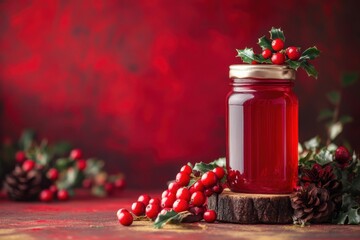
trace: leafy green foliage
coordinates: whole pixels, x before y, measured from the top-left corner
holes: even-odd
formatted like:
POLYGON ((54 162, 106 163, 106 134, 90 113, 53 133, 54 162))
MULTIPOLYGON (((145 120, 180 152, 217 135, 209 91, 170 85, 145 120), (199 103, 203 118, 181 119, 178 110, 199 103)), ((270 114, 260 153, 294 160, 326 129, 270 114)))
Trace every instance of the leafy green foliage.
POLYGON ((299 61, 306 60, 312 60, 319 56, 320 52, 315 46, 313 47, 311 47, 305 50, 302 54, 299 60, 299 61))
POLYGON ((335 105, 339 104, 340 102, 341 96, 339 91, 333 90, 335 91, 331 91, 327 93, 327 97, 330 102, 335 105))
POLYGON ((355 72, 348 72, 344 74, 343 74, 341 82, 342 87, 347 87, 354 84, 355 83, 356 83, 359 78, 359 74, 355 72))
POLYGON ((160 229, 161 228, 166 224, 169 223, 180 223, 183 219, 191 214, 190 212, 186 211, 178 213, 173 210, 169 210, 166 214, 159 214, 154 223, 154 228, 160 229))
POLYGON ((301 62, 295 61, 293 61, 289 59, 287 60, 286 61, 286 62, 290 68, 295 69, 293 70, 297 70, 301 65, 301 62))
POLYGON ((339 119, 339 121, 343 124, 349 123, 353 121, 353 118, 351 116, 347 115, 342 115, 339 119))
POLYGON ((224 158, 220 158, 212 162, 207 164, 208 163, 199 162, 201 163, 196 163, 193 169, 194 170, 200 172, 202 174, 212 170, 217 167, 221 167, 225 168, 226 166, 226 159, 224 158))
POLYGON ((305 70, 308 75, 308 76, 312 76, 312 77, 316 78, 318 77, 318 73, 314 66, 308 62, 306 61, 302 61, 300 66, 305 70))
POLYGON ((270 38, 273 40, 280 38, 281 39, 284 41, 285 41, 285 37, 283 32, 280 28, 276 28, 272 27, 272 29, 270 31, 270 38))
POLYGON ((338 212, 334 212, 332 222, 339 224, 360 224, 360 158, 354 154, 349 164, 344 167, 335 162, 334 162, 336 146, 332 143, 326 146, 323 145, 318 137, 316 137, 304 143, 305 148, 300 147, 299 156, 299 168, 301 173, 301 169, 311 169, 315 163, 325 166, 330 165, 337 177, 337 180, 341 182, 342 190, 341 189, 342 199, 342 203, 341 208, 338 212))
POLYGON ((333 117, 334 112, 331 110, 327 108, 322 110, 321 110, 318 116, 318 119, 316 120, 320 121, 328 119, 333 117))
MULTIPOLYGON (((318 77, 318 73, 314 66, 310 64, 309 60, 313 60, 319 56, 320 52, 316 47, 310 47, 304 51, 300 57, 297 61, 286 59, 285 64, 290 68, 296 70, 300 67, 306 71, 309 76, 316 78, 318 77)), ((261 54, 255 54, 252 48, 246 48, 242 50, 238 49, 237 50, 238 55, 235 57, 240 57, 244 63, 252 64, 254 62, 259 63, 263 63, 272 64, 271 59, 264 59, 261 54)), ((279 28, 275 28, 273 27, 270 31, 270 40, 265 35, 258 39, 258 44, 262 50, 268 49, 274 52, 271 45, 271 40, 277 39, 281 39, 285 42, 285 37, 283 31, 279 28)), ((285 53, 285 48, 279 52, 285 53)), ((350 83, 350 80, 346 81, 350 83)))
POLYGON ((34 160, 36 164, 41 166, 45 174, 48 169, 55 168, 59 171, 59 178, 56 182, 58 189, 66 189, 70 194, 74 194, 74 189, 82 187, 83 180, 86 179, 92 182, 92 187, 91 192, 96 196, 102 197, 108 195, 104 186, 105 183, 112 183, 119 179, 123 178, 123 174, 109 175, 104 171, 104 161, 93 158, 86 159, 86 168, 80 171, 77 165, 77 161, 70 158, 69 153, 72 148, 70 144, 66 142, 60 142, 53 144, 49 144, 47 140, 37 141, 34 131, 30 130, 25 130, 22 134, 17 144, 9 144, 2 146, 1 150, 2 156, 0 160, 0 181, 4 179, 4 176, 12 171, 15 165, 15 153, 18 151, 23 151, 27 158, 34 160))
POLYGON ((264 36, 260 38, 259 37, 258 44, 262 49, 263 50, 267 49, 272 50, 272 48, 271 41, 265 36, 264 36))

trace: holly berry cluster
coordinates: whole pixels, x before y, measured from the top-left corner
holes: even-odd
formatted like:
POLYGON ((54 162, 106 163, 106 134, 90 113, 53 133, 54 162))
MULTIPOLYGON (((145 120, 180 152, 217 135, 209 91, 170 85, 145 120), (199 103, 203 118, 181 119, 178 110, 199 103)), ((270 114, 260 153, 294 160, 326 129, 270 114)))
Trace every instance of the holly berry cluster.
POLYGON ((301 51, 300 47, 292 46, 285 48, 285 37, 283 31, 279 28, 272 28, 270 31, 270 40, 265 35, 259 39, 258 44, 262 50, 262 54, 255 54, 252 48, 246 48, 242 50, 237 49, 238 55, 236 56, 242 58, 243 62, 251 64, 267 64, 286 65, 293 69, 297 70, 300 67, 304 69, 308 74, 310 76, 317 78, 318 73, 317 72, 313 65, 310 64, 309 60, 312 60, 319 56, 319 50, 315 47, 309 48, 302 52, 301 51))
POLYGON ((77 148, 71 149, 70 145, 66 143, 57 143, 50 145, 44 139, 40 144, 36 141, 34 132, 25 130, 18 144, 14 144, 9 139, 1 150, 2 152, 0 160, 0 165, 6 168, 4 175, 0 177, 4 179, 4 186, 10 198, 14 200, 25 201, 33 200, 37 199, 46 202, 50 202, 56 199, 63 201, 68 200, 71 195, 73 197, 75 188, 85 188, 90 189, 92 194, 96 196, 103 197, 111 194, 116 190, 122 190, 125 186, 125 179, 122 173, 111 175, 104 171, 104 161, 93 158, 85 158, 82 150, 77 148))
POLYGON ((120 224, 127 226, 131 225, 134 220, 140 220, 147 219, 155 221, 154 226, 160 228, 169 221, 176 222, 191 222, 204 220, 209 223, 215 222, 217 216, 215 211, 207 208, 207 198, 214 194, 220 194, 223 190, 223 184, 226 178, 226 173, 223 167, 217 165, 219 161, 208 164, 201 163, 196 164, 194 168, 189 164, 182 167, 177 175, 175 180, 169 184, 166 190, 162 193, 161 198, 152 198, 146 194, 140 195, 137 200, 131 207, 131 211, 122 208, 118 210, 117 215, 120 224))

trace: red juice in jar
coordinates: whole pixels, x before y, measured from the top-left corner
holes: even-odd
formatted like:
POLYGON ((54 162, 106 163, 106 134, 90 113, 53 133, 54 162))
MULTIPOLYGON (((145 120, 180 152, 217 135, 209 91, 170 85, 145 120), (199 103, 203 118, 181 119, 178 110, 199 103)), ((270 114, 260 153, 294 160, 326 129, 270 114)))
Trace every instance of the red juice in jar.
POLYGON ((292 90, 295 71, 284 66, 274 65, 230 65, 231 90, 227 98, 227 154, 228 184, 231 191, 250 193, 291 193, 296 185, 298 172, 298 100, 292 90))

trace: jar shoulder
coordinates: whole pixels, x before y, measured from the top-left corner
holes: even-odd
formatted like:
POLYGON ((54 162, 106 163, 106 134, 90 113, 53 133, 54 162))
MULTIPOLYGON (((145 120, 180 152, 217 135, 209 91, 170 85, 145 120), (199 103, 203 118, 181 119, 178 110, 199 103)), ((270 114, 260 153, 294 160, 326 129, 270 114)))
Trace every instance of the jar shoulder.
POLYGON ((227 103, 231 105, 233 104, 240 105, 244 104, 246 102, 259 102, 268 101, 270 100, 276 102, 287 102, 293 104, 298 104, 298 99, 295 93, 291 91, 274 91, 252 92, 239 92, 231 91, 227 96, 227 103))

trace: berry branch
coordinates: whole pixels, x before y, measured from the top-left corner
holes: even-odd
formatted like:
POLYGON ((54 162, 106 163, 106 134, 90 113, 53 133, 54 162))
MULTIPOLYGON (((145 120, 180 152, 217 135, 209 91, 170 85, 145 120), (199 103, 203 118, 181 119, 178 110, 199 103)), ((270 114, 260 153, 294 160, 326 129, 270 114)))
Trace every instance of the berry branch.
POLYGON ((242 50, 237 49, 238 55, 235 57, 240 57, 244 63, 253 64, 269 64, 286 65, 292 69, 296 70, 300 67, 304 69, 310 77, 318 78, 318 73, 313 65, 308 61, 314 59, 319 56, 320 52, 315 46, 307 49, 301 53, 301 51, 299 47, 290 46, 285 49, 284 50, 285 38, 283 31, 279 28, 272 28, 270 31, 270 40, 265 35, 258 39, 258 44, 262 50, 262 54, 255 54, 252 48, 246 48, 242 50))
POLYGON ((167 188, 162 194, 161 198, 152 198, 146 194, 140 195, 137 200, 131 205, 131 211, 124 209, 118 209, 117 216, 120 224, 127 226, 131 225, 133 221, 140 220, 150 220, 154 221, 154 228, 161 228, 168 223, 193 222, 201 221, 203 219, 210 224, 216 220, 216 211, 207 208, 207 198, 215 194, 220 194, 223 190, 226 179, 225 158, 221 158, 208 164, 202 162, 195 164, 194 167, 189 163, 181 168, 174 181, 169 184, 167 188))

